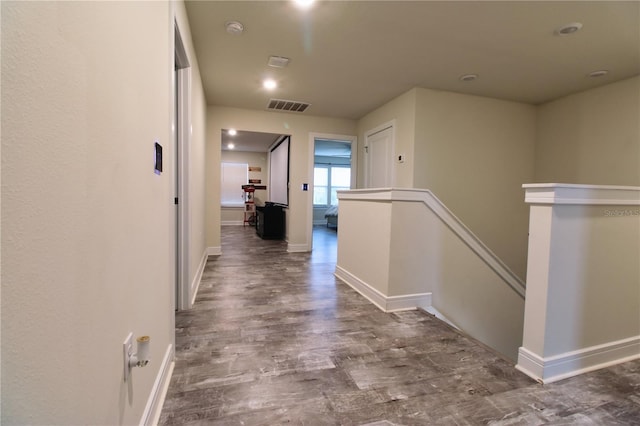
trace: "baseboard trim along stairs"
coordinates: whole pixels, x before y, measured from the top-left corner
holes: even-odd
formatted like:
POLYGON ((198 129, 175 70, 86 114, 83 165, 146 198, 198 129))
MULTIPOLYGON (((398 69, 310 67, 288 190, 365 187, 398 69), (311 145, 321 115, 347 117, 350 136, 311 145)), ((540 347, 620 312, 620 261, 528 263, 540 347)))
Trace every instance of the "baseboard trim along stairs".
POLYGON ((339 266, 336 266, 334 275, 370 301, 384 312, 390 312, 406 310, 413 310, 419 308, 425 309, 431 306, 431 293, 423 293, 398 296, 387 296, 360 279, 339 266))

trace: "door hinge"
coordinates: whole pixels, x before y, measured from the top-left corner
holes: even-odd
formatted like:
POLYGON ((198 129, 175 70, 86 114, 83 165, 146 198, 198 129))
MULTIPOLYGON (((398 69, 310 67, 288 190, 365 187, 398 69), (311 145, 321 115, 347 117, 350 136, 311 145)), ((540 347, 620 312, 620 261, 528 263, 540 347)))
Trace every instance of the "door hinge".
POLYGON ((177 205, 179 204, 179 200, 178 197, 175 197, 174 200, 174 204, 177 205))
POLYGON ((369 148, 370 147, 366 146, 363 148, 365 149, 365 153, 368 154, 368 150, 369 148))

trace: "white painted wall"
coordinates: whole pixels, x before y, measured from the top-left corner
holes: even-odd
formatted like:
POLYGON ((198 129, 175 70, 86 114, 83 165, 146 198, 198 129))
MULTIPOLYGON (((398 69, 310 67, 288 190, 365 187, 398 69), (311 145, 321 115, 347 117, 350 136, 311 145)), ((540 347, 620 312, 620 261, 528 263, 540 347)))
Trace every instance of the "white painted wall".
POLYGON ((391 203, 365 202, 340 199, 340 213, 339 220, 341 225, 338 234, 338 248, 337 263, 339 267, 353 274, 360 280, 375 290, 386 296, 390 295, 389 278, 389 273, 391 250, 391 203))
POLYGON ((519 103, 427 89, 416 89, 416 119, 414 183, 415 187, 429 189, 520 277, 524 278, 526 271, 528 211, 523 201, 522 185, 533 180, 536 107, 519 103))
POLYGON ((190 62, 191 82, 191 130, 189 176, 189 198, 190 228, 189 236, 190 246, 190 261, 189 280, 193 288, 193 281, 199 279, 202 266, 201 262, 206 258, 205 217, 205 194, 206 144, 205 140, 206 132, 206 117, 207 107, 198 64, 185 7, 182 1, 172 2, 175 19, 180 29, 182 40, 190 62))
POLYGON ((504 265, 497 265, 492 254, 477 245, 477 240, 426 190, 355 190, 340 195, 340 230, 338 234, 338 254, 336 275, 385 310, 434 307, 450 321, 468 334, 515 361, 521 343, 524 312, 524 291, 521 283, 517 283, 520 293, 507 283, 504 277, 510 278, 504 265))
POLYGON ((356 124, 353 120, 319 117, 304 114, 280 113, 215 106, 209 106, 207 118, 207 149, 206 153, 207 171, 206 203, 207 245, 211 247, 220 247, 220 225, 221 221, 220 194, 221 129, 229 128, 241 130, 291 135, 290 156, 290 178, 289 207, 286 211, 287 240, 290 246, 305 246, 310 243, 307 239, 307 226, 313 217, 310 203, 311 191, 301 191, 302 184, 310 181, 313 171, 309 166, 309 133, 323 133, 353 135, 356 131, 356 124))
POLYGON ((403 164, 394 160, 394 178, 395 186, 399 188, 414 188, 413 168, 417 166, 413 155, 414 147, 416 119, 416 97, 417 89, 412 89, 383 105, 361 118, 357 123, 359 146, 357 151, 359 168, 357 176, 357 188, 363 188, 365 183, 365 168, 366 158, 365 149, 367 132, 395 119, 395 152, 406 154, 406 160, 403 164))
POLYGON ((535 182, 560 182, 582 184, 640 186, 640 76, 569 96, 538 107, 537 134, 535 157, 535 182))
POLYGON ((527 199, 531 206, 530 243, 523 347, 520 352, 519 367, 536 379, 549 382, 635 357, 640 357, 640 269, 637 262, 640 257, 640 188, 595 188, 595 191, 571 185, 550 185, 538 188, 533 185, 527 189, 527 199))
MULTIPOLYGON (((2 328, 2 423, 9 424, 137 424, 141 419, 164 357, 174 341, 174 254, 175 234, 173 148, 171 133, 174 4, 166 2, 46 2, 40 3, 2 2, 2 328), (131 382, 123 382, 122 342, 128 333, 151 336, 151 364, 134 370, 131 382), (153 173, 153 149, 156 139, 164 148, 164 172, 159 176, 153 173)), ((204 163, 196 158, 204 149, 204 97, 194 75, 194 119, 192 187, 192 252, 197 258, 203 248, 203 213, 204 163)), ((184 11, 179 4, 176 12, 184 23, 184 11)))

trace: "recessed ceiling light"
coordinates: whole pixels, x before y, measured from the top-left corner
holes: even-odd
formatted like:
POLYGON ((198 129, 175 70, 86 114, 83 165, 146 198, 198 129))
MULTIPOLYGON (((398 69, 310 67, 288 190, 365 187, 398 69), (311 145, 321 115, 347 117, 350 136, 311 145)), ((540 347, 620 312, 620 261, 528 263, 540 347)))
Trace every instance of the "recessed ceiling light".
POLYGON ((272 67, 281 68, 283 68, 287 66, 290 61, 290 59, 285 57, 277 56, 270 56, 268 61, 268 65, 272 67))
POLYGON ((235 129, 229 129, 228 132, 229 135, 234 136, 238 133, 237 132, 235 129))
POLYGON ((475 81, 478 77, 478 75, 476 74, 467 74, 460 77, 460 81, 468 82, 475 81))
POLYGON ((315 0, 294 0, 294 2, 299 8, 306 9, 310 8, 312 4, 313 4, 315 0))
POLYGON ((597 70, 588 74, 589 77, 594 78, 601 77, 606 75, 610 72, 607 70, 597 70))
POLYGON ((242 34, 244 30, 244 25, 237 21, 227 21, 225 24, 226 32, 233 35, 238 35, 242 34))
POLYGON ((263 82, 263 87, 268 90, 272 90, 276 88, 277 87, 277 83, 275 80, 271 79, 265 79, 263 82))
POLYGON ((559 36, 566 36, 574 33, 578 31, 582 28, 582 24, 577 22, 573 23, 572 23, 564 25, 556 29, 554 33, 559 36))
POLYGON ((228 143, 227 146, 228 149, 234 149, 235 147, 236 146, 232 143, 228 143))

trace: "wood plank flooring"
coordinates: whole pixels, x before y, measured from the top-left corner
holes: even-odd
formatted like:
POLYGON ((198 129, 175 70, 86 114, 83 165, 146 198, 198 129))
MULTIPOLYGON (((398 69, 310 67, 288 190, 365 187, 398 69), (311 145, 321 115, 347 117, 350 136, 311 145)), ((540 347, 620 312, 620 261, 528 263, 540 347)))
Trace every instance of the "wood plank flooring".
POLYGON ((426 313, 413 311, 385 314, 333 276, 336 256, 335 230, 314 228, 314 253, 287 253, 285 241, 261 241, 250 227, 222 227, 222 256, 209 257, 194 309, 176 314, 176 364, 159 425, 388 425, 640 425, 640 361, 623 364, 550 385, 541 386, 515 370, 510 363, 426 313))

